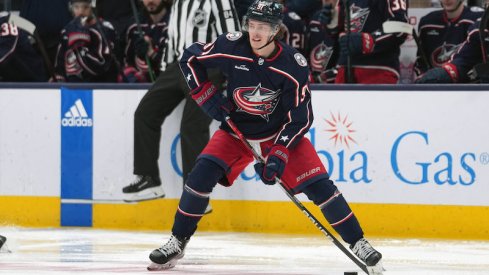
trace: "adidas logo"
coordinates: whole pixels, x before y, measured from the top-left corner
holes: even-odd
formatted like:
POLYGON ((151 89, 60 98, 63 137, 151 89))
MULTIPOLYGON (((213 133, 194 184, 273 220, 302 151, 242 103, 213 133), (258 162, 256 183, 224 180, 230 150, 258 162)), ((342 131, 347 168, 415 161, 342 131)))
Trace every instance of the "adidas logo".
POLYGON ((93 123, 92 119, 88 117, 88 115, 84 106, 82 102, 79 98, 70 109, 70 110, 65 113, 63 118, 61 122, 62 126, 67 127, 92 127, 93 123))

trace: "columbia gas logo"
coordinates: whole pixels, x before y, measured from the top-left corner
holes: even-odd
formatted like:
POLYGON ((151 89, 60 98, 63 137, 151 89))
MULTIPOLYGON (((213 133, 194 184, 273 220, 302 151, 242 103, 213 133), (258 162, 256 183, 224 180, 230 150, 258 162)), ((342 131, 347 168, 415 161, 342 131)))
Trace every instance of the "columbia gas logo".
POLYGON ((92 127, 93 123, 92 119, 90 118, 89 117, 83 104, 81 100, 82 99, 77 99, 74 104, 70 108, 64 115, 61 121, 62 126, 65 127, 92 127))

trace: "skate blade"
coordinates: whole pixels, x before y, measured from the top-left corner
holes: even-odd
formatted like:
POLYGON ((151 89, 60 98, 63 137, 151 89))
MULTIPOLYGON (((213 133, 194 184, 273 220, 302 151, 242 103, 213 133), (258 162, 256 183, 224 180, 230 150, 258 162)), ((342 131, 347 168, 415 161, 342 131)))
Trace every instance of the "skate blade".
POLYGON ((382 263, 382 260, 381 260, 374 266, 366 266, 369 275, 382 275, 385 270, 382 263))
POLYGON ((161 187, 157 186, 159 187, 149 188, 140 192, 136 194, 125 194, 125 198, 122 200, 125 202, 138 202, 151 200, 164 198, 166 195, 161 187))
POLYGON ((154 263, 152 262, 147 268, 148 271, 158 271, 167 270, 172 268, 175 267, 177 260, 173 260, 164 264, 160 264, 154 263))

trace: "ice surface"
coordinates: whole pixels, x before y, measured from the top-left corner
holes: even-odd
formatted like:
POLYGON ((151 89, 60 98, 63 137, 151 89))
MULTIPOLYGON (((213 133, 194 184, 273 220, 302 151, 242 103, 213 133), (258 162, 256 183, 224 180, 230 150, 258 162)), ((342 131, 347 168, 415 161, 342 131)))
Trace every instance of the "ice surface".
MULTIPOLYGON (((235 275, 248 274, 291 274, 300 275, 323 274, 342 274, 346 271, 361 271, 327 239, 323 236, 271 235, 243 233, 197 233, 188 244, 185 257, 172 270, 153 272, 146 271, 146 267, 149 263, 148 254, 169 239, 169 232, 110 231, 106 230, 58 228, 54 229, 35 229, 0 227, 0 235, 5 235, 8 239, 7 244, 12 253, 0 253, 0 274, 185 274, 231 274, 235 275)), ((466 274, 489 274, 489 242, 471 241, 454 241, 399 239, 371 239, 371 243, 384 255, 384 265, 387 270, 384 274, 441 274, 445 275, 466 274)))

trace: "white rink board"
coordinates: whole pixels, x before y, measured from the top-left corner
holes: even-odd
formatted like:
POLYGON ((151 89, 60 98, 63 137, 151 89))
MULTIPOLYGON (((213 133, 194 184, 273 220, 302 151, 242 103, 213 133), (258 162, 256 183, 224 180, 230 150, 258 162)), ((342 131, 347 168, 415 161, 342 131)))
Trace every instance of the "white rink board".
MULTIPOLYGON (((333 161, 332 177, 350 202, 377 203, 464 205, 489 206, 489 146, 488 111, 489 92, 380 91, 314 91, 313 97, 315 121, 309 136, 326 165, 330 165, 325 155, 329 154, 333 161), (349 136, 357 142, 349 142, 349 146, 339 141, 335 144, 331 138, 335 131, 346 135, 345 126, 351 123, 349 136), (391 157, 395 143, 397 145, 397 164, 404 181, 394 173, 391 157), (446 183, 447 175, 451 175, 452 183, 446 183), (427 182, 416 184, 405 181, 420 182, 425 178, 427 182), (427 167, 426 172, 422 174, 423 166, 427 167)), ((59 90, 38 89, 0 90, 0 196, 11 195, 28 196, 60 196, 60 103, 59 90)), ((121 199, 120 189, 132 180, 133 134, 133 113, 145 90, 94 90, 93 97, 93 185, 94 199, 121 199)), ((181 178, 176 171, 181 168, 178 145, 172 158, 172 146, 178 134, 182 105, 164 123, 160 159, 160 168, 165 190, 168 198, 179 198, 181 190, 181 178)), ((283 201, 289 200, 278 187, 269 187, 254 179, 241 179, 231 188, 217 187, 212 199, 283 201)), ((250 165, 244 173, 249 178, 254 177, 254 172, 250 165)))

